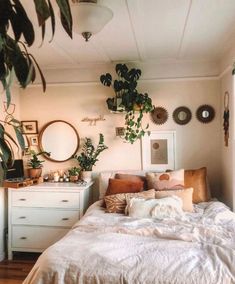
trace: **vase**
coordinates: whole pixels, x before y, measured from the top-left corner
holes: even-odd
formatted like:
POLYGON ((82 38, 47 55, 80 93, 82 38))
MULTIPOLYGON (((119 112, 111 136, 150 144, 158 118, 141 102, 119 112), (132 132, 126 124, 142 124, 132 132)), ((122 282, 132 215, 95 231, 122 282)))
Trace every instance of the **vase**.
POLYGON ((70 176, 69 178, 71 183, 72 182, 76 182, 78 180, 78 176, 77 175, 75 176, 70 176))
POLYGON ((42 170, 41 168, 31 168, 27 171, 29 171, 29 177, 32 178, 37 178, 41 176, 42 170))
POLYGON ((82 179, 83 180, 87 182, 90 182, 92 179, 91 174, 92 176, 92 171, 82 171, 82 177, 81 175, 82 179))

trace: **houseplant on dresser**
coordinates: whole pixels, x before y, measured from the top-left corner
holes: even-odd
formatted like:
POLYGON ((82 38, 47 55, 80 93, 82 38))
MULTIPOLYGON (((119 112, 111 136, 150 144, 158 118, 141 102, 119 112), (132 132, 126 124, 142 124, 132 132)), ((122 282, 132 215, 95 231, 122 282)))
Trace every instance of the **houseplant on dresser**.
POLYGON ((104 136, 100 132, 99 137, 99 141, 97 147, 94 146, 91 139, 86 137, 85 140, 84 144, 82 148, 82 152, 78 155, 74 155, 74 157, 78 162, 80 166, 81 170, 81 175, 82 179, 88 182, 91 180, 91 173, 93 168, 98 160, 98 156, 99 156, 101 152, 108 148, 104 143, 104 136))
POLYGON ((30 153, 31 157, 29 161, 28 160, 28 165, 30 168, 28 170, 30 179, 31 178, 37 178, 41 176, 42 170, 43 165, 41 164, 45 161, 41 160, 39 160, 38 156, 45 154, 49 156, 50 156, 50 153, 43 151, 37 153, 33 150, 30 150, 30 153))

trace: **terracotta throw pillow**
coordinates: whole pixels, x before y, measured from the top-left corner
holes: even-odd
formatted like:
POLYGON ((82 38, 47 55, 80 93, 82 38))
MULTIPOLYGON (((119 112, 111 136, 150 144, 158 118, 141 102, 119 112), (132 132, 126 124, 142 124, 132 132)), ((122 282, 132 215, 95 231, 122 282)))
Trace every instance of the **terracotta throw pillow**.
POLYGON ((136 181, 126 180, 118 179, 114 179, 110 178, 109 181, 108 187, 105 196, 110 195, 122 193, 134 193, 138 192, 143 191, 143 181, 140 180, 136 181))
POLYGON ((151 198, 155 198, 155 190, 153 189, 151 190, 145 191, 137 193, 125 193, 112 195, 106 196, 104 198, 106 206, 106 212, 111 213, 124 213, 126 205, 127 205, 127 200, 134 197, 151 198))
POLYGON ((193 212, 193 205, 192 201, 193 197, 193 188, 184 188, 186 189, 176 190, 172 190, 166 191, 168 190, 161 191, 157 191, 155 192, 155 196, 157 199, 171 196, 175 196, 174 195, 182 199, 183 205, 183 209, 184 211, 193 212))
POLYGON ((117 173, 115 176, 116 179, 120 179, 127 180, 135 182, 142 181, 144 183, 143 188, 143 190, 147 190, 147 181, 145 176, 142 176, 130 174, 125 174, 117 173))
POLYGON ((207 171, 206 167, 204 167, 199 169, 193 170, 185 170, 185 187, 191 187, 194 189, 193 194, 193 203, 206 202, 207 202, 209 198, 208 199, 207 181, 206 176, 207 178, 207 171))
POLYGON ((147 181, 148 185, 148 189, 155 188, 153 189, 159 190, 176 189, 180 189, 184 188, 184 169, 180 169, 182 170, 171 171, 173 172, 158 173, 154 173, 150 172, 146 174, 147 181))

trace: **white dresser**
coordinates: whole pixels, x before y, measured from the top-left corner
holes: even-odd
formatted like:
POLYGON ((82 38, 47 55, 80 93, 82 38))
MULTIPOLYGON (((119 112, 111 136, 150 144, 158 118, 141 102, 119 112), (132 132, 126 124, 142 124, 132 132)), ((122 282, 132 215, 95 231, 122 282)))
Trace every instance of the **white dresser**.
POLYGON ((91 203, 91 189, 92 183, 90 183, 85 186, 79 186, 73 183, 43 183, 38 185, 18 189, 8 188, 8 258, 10 261, 13 257, 13 251, 32 252, 41 252, 64 236, 75 223, 78 220, 82 217, 88 207, 91 203))

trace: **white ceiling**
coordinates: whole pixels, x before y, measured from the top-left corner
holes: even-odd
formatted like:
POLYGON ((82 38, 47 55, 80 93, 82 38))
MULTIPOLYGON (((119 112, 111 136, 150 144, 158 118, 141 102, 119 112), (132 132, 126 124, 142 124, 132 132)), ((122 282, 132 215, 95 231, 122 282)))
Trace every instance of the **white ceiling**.
MULTIPOLYGON (((100 63, 140 61, 143 62, 157 62, 160 60, 201 60, 216 61, 231 47, 234 42, 235 30, 235 0, 98 0, 98 3, 109 7, 114 12, 114 17, 99 34, 92 36, 88 43, 79 35, 74 32, 72 41, 63 30, 57 19, 56 32, 53 42, 49 43, 50 35, 50 25, 47 26, 47 35, 42 47, 39 48, 40 42, 40 30, 38 31, 37 40, 31 51, 35 56, 43 68, 66 68, 100 63)), ((30 12, 36 27, 37 23, 36 16, 33 10, 33 5, 27 5, 30 1, 24 0, 25 8, 30 12)))

